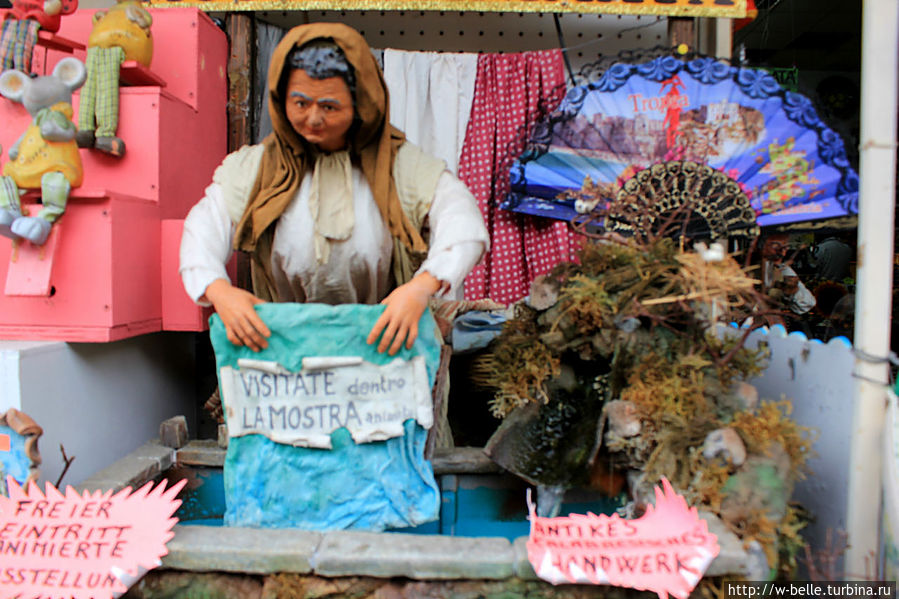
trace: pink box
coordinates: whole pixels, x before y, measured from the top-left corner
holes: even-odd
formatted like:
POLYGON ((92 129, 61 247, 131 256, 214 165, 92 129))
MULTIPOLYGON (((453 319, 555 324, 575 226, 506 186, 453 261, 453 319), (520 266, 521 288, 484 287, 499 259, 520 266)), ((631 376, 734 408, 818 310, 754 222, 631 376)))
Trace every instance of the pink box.
POLYGON ((162 307, 163 329, 173 331, 193 331, 204 330, 207 326, 207 319, 211 313, 211 309, 198 309, 197 305, 193 303, 184 291, 178 271, 179 263, 179 248, 184 220, 171 219, 162 221, 162 256, 161 260, 162 274, 162 307))
MULTIPOLYGON (((154 52, 150 69, 165 82, 166 91, 196 110, 203 110, 210 100, 217 101, 216 83, 226 89, 228 50, 226 36, 205 13, 195 8, 176 8, 156 9, 148 8, 153 18, 151 32, 154 39, 154 52)), ((63 17, 58 36, 86 45, 92 25, 95 9, 80 9, 73 14, 63 17)), ((70 54, 50 49, 47 53, 47 66, 48 72, 62 58, 70 54)), ((84 60, 87 52, 75 49, 74 55, 84 60)))
MULTIPOLYGON (((117 135, 126 142, 126 155, 117 160, 94 150, 82 150, 85 173, 83 188, 108 191, 160 201, 163 218, 183 218, 192 205, 201 197, 216 167, 227 152, 227 37, 206 15, 197 9, 179 9, 153 10, 154 57, 151 66, 152 73, 165 83, 165 87, 151 86, 121 87, 120 92, 120 115, 117 135)), ((6 153, 32 119, 22 106, 0 98, 0 144, 6 153)), ((59 36, 86 42, 95 10, 80 10, 63 18, 59 36)), ((72 54, 49 49, 46 60, 46 72, 50 72, 60 59, 72 54)), ((73 102, 77 122, 79 95, 76 91, 73 102)), ((77 50, 73 54, 84 61, 86 52, 77 50)))
MULTIPOLYGON (((158 87, 121 88, 120 99, 121 113, 117 135, 125 141, 126 153, 120 160, 94 150, 81 150, 85 174, 82 187, 86 189, 103 189, 159 202, 162 218, 183 218, 194 204, 202 197, 205 187, 209 185, 214 171, 226 154, 227 144, 224 97, 217 107, 210 105, 211 112, 197 112, 158 87)), ((79 100, 77 93, 72 101, 77 115, 79 100)))
MULTIPOLYGON (((157 9, 148 8, 154 20, 151 30, 154 40, 154 53, 150 69, 164 81, 167 91, 196 110, 215 98, 216 92, 214 84, 217 80, 227 87, 227 68, 228 52, 226 36, 204 12, 193 7, 157 9)), ((37 74, 48 74, 61 58, 73 55, 85 61, 86 53, 85 47, 92 27, 92 18, 97 9, 79 9, 75 13, 62 17, 60 30, 54 35, 42 34, 33 54, 32 69, 37 74)), ((0 9, 0 20, 7 13, 7 9, 0 9)))
MULTIPOLYGON (((126 143, 126 154, 118 159, 94 150, 80 150, 85 176, 81 188, 91 193, 105 191, 143 198, 159 203, 163 218, 183 218, 192 206, 202 197, 204 189, 211 182, 212 174, 226 153, 227 136, 225 119, 197 112, 157 87, 136 87, 121 89, 120 100, 121 113, 118 134, 126 143)), ((3 163, 8 157, 8 150, 32 120, 22 105, 0 98, 0 144, 3 148, 3 163)), ((79 99, 77 93, 72 100, 77 115, 79 99)), ((220 107, 224 116, 223 102, 220 107)))
MULTIPOLYGON (((161 330, 161 231, 158 205, 154 202, 116 194, 82 195, 76 191, 70 199, 65 215, 56 225, 57 244, 54 252, 48 294, 44 296, 13 296, 0 293, 0 339, 56 340, 92 342, 112 341, 144 333, 161 330)), ((7 280, 8 271, 17 267, 17 252, 27 250, 28 242, 15 243, 0 239, 0 281, 7 280)))
MULTIPOLYGON (((208 329, 208 319, 212 312, 212 308, 200 308, 191 300, 184 290, 179 271, 179 253, 184 221, 183 219, 171 219, 162 221, 162 307, 163 331, 200 331, 208 329)), ((234 282, 236 274, 236 257, 226 265, 229 277, 234 282)))

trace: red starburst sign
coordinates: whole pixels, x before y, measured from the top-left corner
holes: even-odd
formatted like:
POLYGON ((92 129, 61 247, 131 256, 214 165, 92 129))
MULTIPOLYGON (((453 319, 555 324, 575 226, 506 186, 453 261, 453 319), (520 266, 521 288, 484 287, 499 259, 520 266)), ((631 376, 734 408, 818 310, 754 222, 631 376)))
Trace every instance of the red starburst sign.
POLYGON ((699 518, 697 510, 688 506, 685 499, 674 491, 669 482, 662 478, 662 489, 655 487, 656 504, 648 506, 643 516, 629 521, 617 515, 574 514, 565 517, 547 518, 535 516, 532 504, 530 508, 531 531, 527 546, 529 560, 538 576, 554 584, 571 583, 606 584, 656 592, 661 599, 667 599, 669 594, 679 599, 686 599, 719 551, 716 537, 708 531, 707 523, 699 518))
POLYGON ((170 530, 178 520, 172 516, 181 502, 175 498, 186 481, 180 481, 166 490, 164 481, 154 488, 151 481, 132 494, 130 487, 113 495, 112 491, 80 494, 69 486, 64 494, 48 483, 44 493, 33 482, 23 488, 11 477, 7 477, 9 497, 0 496, 0 589, 3 599, 21 597, 48 599, 64 598, 85 599, 108 599, 128 589, 119 576, 136 576, 140 568, 150 570, 160 564, 160 557, 167 553, 166 542, 175 534, 170 530))

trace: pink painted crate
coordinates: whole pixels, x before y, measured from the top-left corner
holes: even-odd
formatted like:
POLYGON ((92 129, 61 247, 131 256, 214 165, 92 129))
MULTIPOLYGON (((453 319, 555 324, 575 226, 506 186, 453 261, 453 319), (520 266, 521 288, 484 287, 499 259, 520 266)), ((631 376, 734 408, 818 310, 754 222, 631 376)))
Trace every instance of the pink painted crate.
MULTIPOLYGON (((85 175, 82 187, 86 189, 104 189, 159 202, 161 218, 183 218, 194 204, 202 197, 204 188, 211 182, 212 174, 226 153, 227 141, 224 100, 208 112, 197 112, 158 87, 134 87, 121 89, 120 100, 121 115, 117 134, 126 142, 126 155, 119 160, 94 150, 81 150, 85 175)), ((72 101, 77 115, 79 100, 77 93, 72 101)))
MULTIPOLYGON (((204 330, 208 313, 192 304, 177 279, 177 252, 181 234, 164 234, 166 220, 180 221, 202 194, 227 149, 226 96, 227 39, 201 10, 184 9, 153 10, 155 49, 151 71, 142 74, 143 85, 122 87, 118 135, 126 141, 126 157, 117 160, 95 151, 81 150, 85 173, 83 185, 74 191, 65 215, 59 220, 58 244, 30 252, 20 248, 23 257, 34 261, 29 271, 9 262, 15 250, 10 242, 0 237, 0 279, 14 293, 38 293, 30 296, 3 294, 0 298, 0 339, 49 339, 71 341, 108 341, 164 329, 163 322, 171 323, 172 330, 204 330), (169 318, 163 319, 163 306, 168 306, 169 318)), ((31 120, 22 106, 0 98, 0 144, 5 154, 31 120)), ((59 36, 85 42, 93 10, 82 10, 65 18, 59 36)), ((49 71, 67 53, 42 48, 41 67, 49 71)), ((77 115, 78 93, 72 101, 77 115)), ((75 55, 84 58, 83 51, 75 50, 75 55)))
POLYGON ((196 331, 205 329, 211 310, 198 310, 196 305, 190 299, 184 291, 178 271, 179 263, 179 247, 184 220, 171 219, 162 221, 162 256, 161 261, 162 275, 162 314, 164 330, 179 331, 196 331))
MULTIPOLYGON (((184 291, 182 281, 179 272, 179 252, 184 220, 179 218, 162 221, 162 307, 163 331, 199 331, 208 329, 208 319, 212 312, 211 308, 199 309, 184 291)), ((236 258, 231 260, 227 266, 227 271, 232 281, 236 278, 236 258)))
MULTIPOLYGON (((57 236, 47 295, 16 296, 0 293, 0 339, 55 340, 93 342, 112 341, 144 333, 161 330, 161 231, 158 204, 147 200, 114 194, 83 194, 75 192, 63 217, 55 227, 52 235, 57 236)), ((0 282, 9 280, 9 270, 51 258, 27 242, 13 243, 4 239, 0 241, 0 282)))
MULTIPOLYGON (((129 86, 121 88, 118 136, 125 141, 127 151, 123 159, 116 159, 95 151, 82 151, 85 173, 84 188, 99 189, 160 201, 162 218, 183 218, 210 182, 212 173, 227 151, 227 38, 204 13, 196 9, 151 10, 153 16, 154 56, 150 71, 166 86, 129 86)), ((0 143, 6 152, 31 120, 22 106, 0 98, 0 143)), ((94 10, 80 10, 64 18, 59 36, 86 42, 94 10)), ((47 52, 45 72, 51 72, 58 60, 72 54, 51 50, 47 52)), ((77 119, 79 96, 77 91, 72 101, 77 119)), ((75 50, 74 56, 85 59, 85 51, 75 50)))
MULTIPOLYGON (((80 150, 85 173, 82 188, 92 192, 103 190, 146 199, 159 203, 163 218, 183 218, 193 204, 202 197, 204 188, 211 182, 212 173, 224 156, 227 142, 224 118, 211 119, 204 113, 198 113, 157 87, 122 88, 120 96, 121 115, 117 134, 126 142, 126 155, 119 160, 94 150, 80 150)), ((0 98, 0 144, 3 148, 3 163, 8 159, 8 150, 32 120, 22 105, 0 98)), ((79 100, 77 93, 72 101, 77 115, 79 100)), ((224 116, 224 105, 220 104, 220 112, 224 116)))
MULTIPOLYGON (((156 9, 148 8, 154 20, 151 30, 154 40, 154 53, 150 69, 163 80, 167 91, 196 110, 201 110, 210 101, 217 101, 215 84, 226 85, 228 52, 226 36, 205 13, 195 8, 176 8, 156 9)), ((80 9, 73 14, 64 17, 58 35, 86 45, 95 9, 80 9)), ((47 52, 47 68, 51 70, 58 60, 70 54, 51 50, 47 52)), ((86 54, 84 50, 75 50, 73 54, 83 60, 86 54)))
MULTIPOLYGON (((153 17, 152 34, 154 38, 154 53, 150 68, 164 83, 167 91, 196 110, 200 110, 210 101, 217 101, 216 81, 226 86, 228 53, 226 36, 205 13, 195 8, 173 8, 159 9, 147 8, 153 17)), ((62 57, 74 55, 84 61, 86 54, 85 48, 96 9, 80 9, 73 14, 64 16, 59 31, 53 35, 42 33, 34 52, 32 68, 35 73, 44 74, 49 72, 62 57)), ((0 19, 9 11, 0 8, 0 19)))

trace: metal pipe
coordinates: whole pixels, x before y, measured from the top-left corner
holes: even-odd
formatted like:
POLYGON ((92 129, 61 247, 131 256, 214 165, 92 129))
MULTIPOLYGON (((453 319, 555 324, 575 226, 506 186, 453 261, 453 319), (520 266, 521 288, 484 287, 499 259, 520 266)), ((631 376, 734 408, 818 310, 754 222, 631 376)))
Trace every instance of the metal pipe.
MULTIPOLYGON (((854 345, 868 355, 886 357, 889 351, 891 310, 895 191, 897 104, 897 57, 899 33, 899 3, 895 0, 862 0, 862 34, 860 184, 857 255, 858 259, 854 345)), ((846 525, 850 547, 845 555, 844 568, 847 579, 874 574, 881 514, 883 443, 888 365, 857 357, 855 365, 856 385, 854 399, 846 525)))

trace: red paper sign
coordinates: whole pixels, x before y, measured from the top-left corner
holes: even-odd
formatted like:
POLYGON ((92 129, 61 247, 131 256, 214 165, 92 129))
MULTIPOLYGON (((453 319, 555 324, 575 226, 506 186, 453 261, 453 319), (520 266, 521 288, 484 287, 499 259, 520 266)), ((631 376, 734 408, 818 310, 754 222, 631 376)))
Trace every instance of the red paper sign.
POLYGON ((181 502, 175 498, 187 480, 180 481, 165 491, 165 481, 154 488, 151 481, 132 494, 130 487, 114 495, 111 491, 80 494, 68 486, 64 495, 47 482, 45 494, 32 482, 24 489, 8 476, 9 497, 0 496, 0 586, 4 597, 98 599, 108 599, 128 589, 119 576, 136 577, 139 568, 152 569, 160 564, 159 558, 167 553, 165 544, 173 535, 171 528, 177 521, 172 515, 181 502))
POLYGON ((716 537, 708 531, 707 523, 699 518, 696 508, 688 507, 686 500, 675 492, 668 481, 662 478, 663 491, 655 487, 656 504, 647 506, 645 514, 637 519, 627 520, 616 514, 611 516, 591 514, 552 518, 537 517, 530 505, 531 532, 527 545, 529 560, 538 576, 554 584, 567 583, 607 584, 656 592, 661 599, 667 599, 669 594, 680 599, 686 599, 719 551, 716 537))
POLYGON ((11 437, 7 434, 0 434, 0 451, 4 451, 7 452, 11 450, 11 437))

